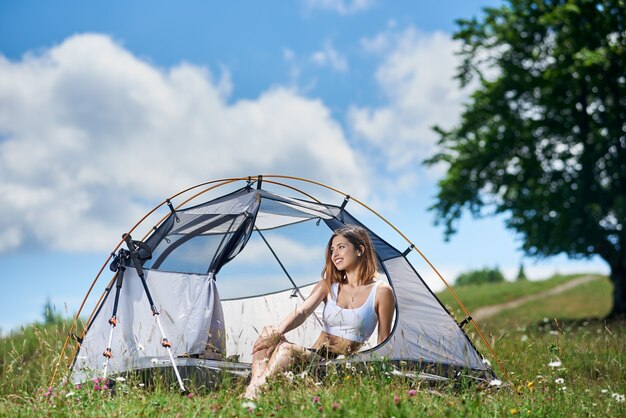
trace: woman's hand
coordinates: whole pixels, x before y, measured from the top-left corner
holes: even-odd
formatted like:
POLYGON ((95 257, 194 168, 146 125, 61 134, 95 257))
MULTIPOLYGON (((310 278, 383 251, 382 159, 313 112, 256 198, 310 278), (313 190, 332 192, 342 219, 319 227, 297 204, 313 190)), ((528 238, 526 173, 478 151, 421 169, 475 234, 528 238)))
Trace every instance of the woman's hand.
POLYGON ((269 352, 273 351, 276 346, 284 339, 284 336, 280 333, 276 327, 272 326, 266 326, 262 331, 259 337, 254 344, 252 350, 252 354, 262 350, 269 350, 269 352))

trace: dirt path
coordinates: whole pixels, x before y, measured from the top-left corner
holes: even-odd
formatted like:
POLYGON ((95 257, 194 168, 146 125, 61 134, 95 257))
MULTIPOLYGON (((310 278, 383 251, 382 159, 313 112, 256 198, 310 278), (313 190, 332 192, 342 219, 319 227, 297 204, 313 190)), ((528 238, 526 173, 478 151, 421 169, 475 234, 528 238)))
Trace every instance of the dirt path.
POLYGON ((538 293, 526 296, 500 304, 482 307, 475 310, 472 314, 472 318, 475 320, 480 321, 495 315, 504 310, 516 308, 526 303, 549 296, 557 295, 580 285, 597 279, 597 277, 589 276, 583 276, 552 288, 538 293))

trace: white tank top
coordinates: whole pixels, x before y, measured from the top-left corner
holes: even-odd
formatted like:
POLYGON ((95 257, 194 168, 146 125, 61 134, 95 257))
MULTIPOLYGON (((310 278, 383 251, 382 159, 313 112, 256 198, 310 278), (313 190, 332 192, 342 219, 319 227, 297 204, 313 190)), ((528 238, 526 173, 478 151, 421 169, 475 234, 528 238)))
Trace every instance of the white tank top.
POLYGON ((375 296, 377 287, 383 282, 378 280, 373 286, 367 299, 360 307, 353 309, 342 308, 336 304, 338 289, 338 283, 332 283, 331 290, 332 297, 328 297, 323 310, 323 329, 326 333, 356 342, 363 342, 367 341, 373 332, 378 322, 378 318, 375 309, 375 296))

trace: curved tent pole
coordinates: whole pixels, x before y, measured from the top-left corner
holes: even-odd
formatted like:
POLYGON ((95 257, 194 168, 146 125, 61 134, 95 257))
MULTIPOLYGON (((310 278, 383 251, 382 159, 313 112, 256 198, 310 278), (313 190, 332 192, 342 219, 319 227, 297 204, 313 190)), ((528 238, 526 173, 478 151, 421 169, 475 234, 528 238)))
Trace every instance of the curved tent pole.
MULTIPOLYGON (((482 339, 489 351, 496 360, 499 366, 504 373, 507 380, 510 380, 506 369, 503 365, 481 330, 472 317, 468 309, 462 302, 456 293, 435 267, 419 248, 394 225, 383 216, 367 205, 354 197, 350 196, 350 200, 354 201, 375 215, 400 235, 410 246, 416 250, 423 260, 427 263, 437 276, 445 285, 448 290, 453 296, 482 339)), ((316 185, 333 191, 344 196, 349 195, 338 189, 319 182, 299 177, 283 175, 263 175, 264 181, 268 182, 267 178, 278 178, 299 181, 316 185)), ((273 184, 280 184, 277 181, 273 184)), ((291 186, 290 188, 297 190, 291 186)))
MULTIPOLYGON (((338 189, 316 181, 294 176, 269 174, 271 175, 264 175, 230 178, 207 181, 185 189, 173 195, 159 204, 140 219, 131 229, 128 234, 132 233, 141 223, 158 209, 180 195, 203 186, 218 183, 195 194, 176 206, 176 210, 197 197, 209 191, 237 181, 257 181, 262 178, 266 182, 294 190, 319 203, 321 202, 300 189, 281 182, 268 180, 269 178, 298 181, 319 186, 344 196, 348 196, 348 194, 338 189)), ((384 222, 403 238, 410 246, 416 250, 421 257, 431 268, 453 296, 476 330, 506 376, 509 381, 508 373, 493 349, 461 300, 441 274, 419 248, 412 243, 409 238, 405 235, 394 225, 373 209, 361 201, 351 196, 350 199, 357 203, 375 215, 384 222)), ((80 314, 89 295, 112 256, 111 254, 104 263, 90 287, 74 319, 67 336, 50 382, 50 386, 52 386, 72 332, 78 320, 80 314)), ((121 246, 124 241, 123 238, 114 249, 112 255, 121 246)), ((80 344, 76 344, 72 358, 77 354, 80 344)), ((158 222, 155 228, 167 218, 169 213, 158 222)), ((142 239, 143 241, 153 231, 149 231, 142 239)), ((90 321, 97 308, 98 303, 90 316, 90 321)), ((84 339, 85 329, 80 337, 84 339)))

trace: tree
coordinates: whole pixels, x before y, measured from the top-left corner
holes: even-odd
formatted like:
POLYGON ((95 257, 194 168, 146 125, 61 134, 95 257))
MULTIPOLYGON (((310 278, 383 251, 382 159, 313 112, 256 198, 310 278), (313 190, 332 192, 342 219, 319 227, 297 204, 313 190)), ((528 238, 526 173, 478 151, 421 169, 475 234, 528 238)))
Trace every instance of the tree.
POLYGON ((455 232, 456 223, 465 210, 478 217, 496 213, 505 214, 506 226, 520 235, 525 254, 536 257, 547 257, 563 253, 574 259, 599 255, 609 264, 614 288, 612 316, 626 316, 626 231, 623 226, 626 214, 626 3, 622 0, 510 0, 503 7, 484 9, 481 19, 459 20, 455 39, 460 40, 462 63, 457 74, 461 85, 466 86, 473 80, 479 83, 465 107, 459 124, 448 131, 435 126, 439 136, 440 151, 425 163, 429 164, 444 163, 448 165, 448 172, 440 182, 434 206, 437 222, 446 225, 446 237, 455 232))
POLYGON ((504 282, 505 280, 504 276, 498 268, 490 269, 485 267, 485 268, 479 270, 475 270, 463 273, 459 275, 454 284, 458 286, 469 285, 478 285, 483 284, 504 282))
POLYGON ((517 276, 516 277, 516 281, 527 281, 528 279, 525 273, 524 267, 523 263, 520 263, 520 265, 517 276))
POLYGON ((49 325, 61 323, 63 319, 61 315, 57 312, 55 307, 48 298, 42 310, 42 315, 44 319, 44 324, 49 325))

